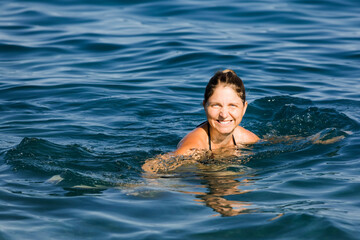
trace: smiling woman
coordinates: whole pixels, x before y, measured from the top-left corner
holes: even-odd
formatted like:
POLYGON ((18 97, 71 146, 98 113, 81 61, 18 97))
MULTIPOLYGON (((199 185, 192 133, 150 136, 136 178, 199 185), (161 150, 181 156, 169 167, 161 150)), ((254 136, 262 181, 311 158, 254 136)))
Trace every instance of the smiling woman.
MULTIPOLYGON (((209 81, 206 87, 204 96, 203 105, 207 117, 207 121, 201 124, 196 128, 185 136, 179 143, 177 149, 169 157, 184 156, 194 156, 194 151, 201 150, 204 152, 210 151, 223 152, 223 150, 235 149, 237 145, 253 144, 259 141, 259 137, 239 125, 247 109, 247 105, 244 85, 242 81, 233 70, 226 70, 217 72, 209 81)), ((143 167, 145 171, 152 172, 159 167, 159 158, 147 160, 143 167)), ((183 165, 183 161, 177 161, 173 166, 183 165)), ((195 159, 191 157, 191 159, 191 162, 195 159)), ((163 155, 160 159, 164 159, 163 155)))
POLYGON ((210 150, 232 147, 241 144, 251 144, 256 142, 260 139, 255 134, 239 126, 246 111, 247 105, 245 94, 245 89, 242 80, 238 77, 234 71, 228 69, 221 72, 217 72, 210 80, 205 91, 203 104, 207 117, 207 121, 200 125, 181 140, 175 153, 179 155, 185 155, 189 153, 189 150, 197 149, 210 150))

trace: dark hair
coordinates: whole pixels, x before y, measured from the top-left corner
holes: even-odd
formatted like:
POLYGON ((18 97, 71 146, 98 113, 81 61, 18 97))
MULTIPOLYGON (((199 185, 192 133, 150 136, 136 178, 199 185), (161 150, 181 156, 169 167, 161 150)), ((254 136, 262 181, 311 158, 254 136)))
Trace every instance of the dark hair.
POLYGON ((206 87, 204 97, 204 103, 207 103, 208 99, 211 97, 214 92, 215 88, 220 84, 222 84, 230 86, 236 91, 238 95, 242 100, 244 104, 246 100, 245 89, 243 82, 236 74, 233 70, 227 69, 228 70, 220 71, 216 72, 214 76, 210 79, 206 87))

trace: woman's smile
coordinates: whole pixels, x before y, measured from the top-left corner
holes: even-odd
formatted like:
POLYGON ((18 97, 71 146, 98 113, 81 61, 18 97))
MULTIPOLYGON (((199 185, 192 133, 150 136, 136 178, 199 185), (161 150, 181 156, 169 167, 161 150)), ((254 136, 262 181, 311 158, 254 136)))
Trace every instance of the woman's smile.
POLYGON ((218 132, 222 134, 227 134, 232 133, 232 132, 236 127, 237 126, 236 121, 232 120, 211 120, 209 119, 210 126, 218 132))
POLYGON ((216 121, 222 125, 228 125, 234 121, 231 120, 218 120, 216 121))

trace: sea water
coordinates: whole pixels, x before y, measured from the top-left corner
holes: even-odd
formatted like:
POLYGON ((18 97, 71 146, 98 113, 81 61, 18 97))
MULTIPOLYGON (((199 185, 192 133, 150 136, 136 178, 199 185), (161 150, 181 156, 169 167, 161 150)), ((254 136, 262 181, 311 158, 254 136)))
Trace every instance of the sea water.
POLYGON ((108 0, 74 1, 9 0, 1 2, 0 9, 0 239, 359 239, 360 233, 360 113, 360 16, 360 2, 353 0, 302 0, 220 1, 108 0), (278 140, 259 143, 239 150, 241 155, 231 161, 190 166, 156 175, 145 174, 140 167, 146 160, 174 150, 179 140, 206 118, 201 104, 206 83, 215 72, 227 68, 235 70, 245 82, 249 107, 241 125, 263 138, 278 140))

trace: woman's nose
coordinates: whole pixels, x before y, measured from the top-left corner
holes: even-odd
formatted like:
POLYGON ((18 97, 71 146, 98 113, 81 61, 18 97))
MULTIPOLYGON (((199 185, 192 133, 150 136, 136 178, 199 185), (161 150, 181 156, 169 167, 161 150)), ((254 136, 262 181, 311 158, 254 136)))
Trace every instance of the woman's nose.
POLYGON ((221 118, 225 118, 224 119, 228 117, 228 110, 224 108, 221 108, 220 113, 219 114, 221 118))

